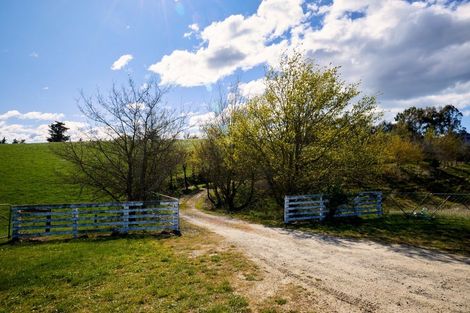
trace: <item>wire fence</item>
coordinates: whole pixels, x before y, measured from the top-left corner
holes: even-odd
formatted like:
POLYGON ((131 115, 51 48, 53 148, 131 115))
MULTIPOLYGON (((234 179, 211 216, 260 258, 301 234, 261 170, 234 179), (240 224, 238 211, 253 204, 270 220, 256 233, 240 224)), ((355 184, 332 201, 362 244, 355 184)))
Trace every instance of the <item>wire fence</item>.
POLYGON ((458 193, 437 193, 415 192, 409 192, 405 193, 390 193, 384 196, 384 209, 386 213, 401 213, 408 217, 412 217, 433 218, 437 217, 458 218, 470 218, 470 194, 458 193))

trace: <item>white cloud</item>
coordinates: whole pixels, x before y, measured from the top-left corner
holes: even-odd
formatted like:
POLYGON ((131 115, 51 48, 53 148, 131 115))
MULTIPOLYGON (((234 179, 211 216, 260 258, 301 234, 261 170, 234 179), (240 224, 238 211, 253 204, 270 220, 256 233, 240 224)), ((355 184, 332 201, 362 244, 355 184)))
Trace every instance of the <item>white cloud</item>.
POLYGON ((445 89, 439 92, 417 97, 406 99, 398 99, 387 100, 381 105, 386 108, 394 108, 394 111, 400 111, 412 106, 418 107, 435 106, 443 106, 448 104, 452 104, 459 109, 463 109, 470 106, 470 81, 465 83, 458 83, 451 87, 445 89))
POLYGON ((189 120, 188 123, 189 127, 201 126, 214 119, 215 117, 215 113, 213 112, 207 112, 203 113, 199 112, 197 113, 189 113, 188 116, 189 120))
POLYGON ((49 90, 49 87, 47 86, 45 86, 41 89, 44 90, 49 90))
POLYGON ((188 26, 191 30, 196 32, 199 31, 199 25, 196 23, 192 23, 194 24, 191 24, 188 26))
POLYGON ((128 64, 133 58, 134 57, 130 54, 125 54, 120 57, 112 64, 111 69, 112 70, 120 70, 128 64))
POLYGON ((242 96, 246 98, 249 98, 260 95, 265 91, 265 82, 264 78, 260 78, 260 79, 253 80, 246 83, 240 83, 238 87, 242 96))
POLYGON ((20 113, 19 111, 15 110, 11 110, 1 114, 0 115, 0 121, 3 120, 7 120, 11 118, 15 118, 25 120, 50 120, 50 121, 63 119, 64 115, 65 114, 60 113, 51 113, 35 112, 35 111, 24 113, 20 113))
POLYGON ((363 80, 365 88, 370 92, 381 92, 384 99, 406 99, 428 95, 447 88, 460 81, 470 81, 470 63, 466 61, 470 56, 470 19, 463 19, 451 8, 440 4, 426 5, 421 2, 410 3, 403 1, 382 1, 363 0, 351 2, 336 1, 330 6, 323 20, 323 26, 320 30, 308 27, 301 32, 302 38, 293 38, 293 42, 300 44, 312 56, 323 63, 332 62, 343 67, 342 72, 351 80, 363 80), (352 12, 364 16, 353 20, 350 17, 352 12))
POLYGON ((216 114, 213 112, 189 112, 191 113, 187 114, 188 118, 188 127, 186 131, 188 133, 191 135, 201 136, 202 132, 201 130, 204 125, 215 118, 216 114))
POLYGON ((21 119, 41 120, 59 120, 63 118, 64 116, 64 114, 60 113, 51 113, 33 112, 27 112, 18 117, 21 119))
POLYGON ((19 111, 15 110, 11 110, 1 114, 0 115, 0 121, 5 120, 12 118, 14 118, 19 116, 22 114, 19 111))
POLYGON ((193 23, 193 24, 188 25, 188 27, 190 30, 190 31, 183 34, 184 38, 188 38, 192 36, 193 34, 197 34, 199 31, 199 25, 197 23, 193 23))
POLYGON ((29 56, 33 58, 39 58, 39 54, 36 52, 31 52, 29 56))
POLYGON ((32 111, 33 112, 22 113, 16 110, 10 110, 0 115, 0 136, 5 138, 11 142, 15 138, 20 140, 24 139, 28 142, 45 142, 48 135, 48 124, 40 124, 44 121, 48 121, 51 122, 55 120, 61 120, 64 118, 64 114, 60 113, 47 113, 32 111), (25 122, 21 124, 17 123, 9 123, 11 119, 23 120, 25 122))
POLYGON ((298 30, 299 35, 292 38, 292 45, 301 46, 312 57, 322 64, 331 63, 342 66, 341 72, 348 81, 363 81, 362 88, 368 93, 380 93, 381 106, 387 111, 395 112, 413 105, 420 106, 453 104, 462 108, 470 105, 469 90, 461 87, 470 83, 470 23, 469 4, 461 5, 452 2, 448 5, 433 1, 428 3, 420 2, 359 0, 361 1, 336 1, 323 10, 323 26, 318 29, 308 26, 298 30), (352 19, 351 14, 355 14, 360 18, 352 19))
POLYGON ((288 46, 288 40, 281 38, 290 28, 302 22, 304 15, 301 5, 303 0, 265 0, 260 5, 256 14, 246 17, 239 15, 232 15, 222 21, 214 22, 203 29, 200 33, 203 46, 193 52, 185 50, 175 50, 170 55, 166 55, 158 62, 150 66, 149 70, 160 75, 162 84, 176 84, 187 87, 211 84, 232 73, 239 68, 247 70, 265 62, 274 63, 288 46))
MULTIPOLYGON (((48 136, 49 124, 30 125, 18 124, 7 124, 4 122, 0 121, 0 135, 3 139, 4 136, 10 143, 14 139, 22 140, 23 139, 28 143, 42 142, 46 142, 48 136)), ((81 138, 86 138, 86 129, 87 125, 83 122, 71 121, 64 121, 66 127, 68 127, 67 135, 71 136, 71 140, 77 140, 81 138)))
MULTIPOLYGON (((200 47, 193 51, 176 50, 149 67, 149 70, 159 74, 162 84, 174 84, 187 87, 212 84, 238 70, 245 71, 262 64, 275 65, 281 53, 295 49, 303 51, 322 65, 332 64, 341 66, 341 74, 349 82, 362 81, 361 89, 368 93, 378 94, 383 108, 393 110, 411 105, 440 104, 451 103, 463 108, 470 106, 470 99, 467 91, 455 87, 466 85, 470 80, 470 4, 457 1, 442 1, 364 0, 350 1, 336 0, 326 6, 319 1, 306 3, 301 0, 263 0, 255 14, 248 16, 232 15, 221 21, 217 21, 200 30, 200 47)), ((253 87, 259 83, 251 82, 246 84, 244 90, 260 91, 253 87)))

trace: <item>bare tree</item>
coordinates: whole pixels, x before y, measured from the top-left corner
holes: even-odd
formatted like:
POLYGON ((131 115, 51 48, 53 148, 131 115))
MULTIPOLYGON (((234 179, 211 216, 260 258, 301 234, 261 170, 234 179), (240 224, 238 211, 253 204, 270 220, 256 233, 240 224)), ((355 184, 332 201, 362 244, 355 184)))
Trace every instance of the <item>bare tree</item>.
POLYGON ((162 191, 165 182, 176 167, 178 150, 177 138, 181 131, 184 124, 184 118, 162 107, 162 99, 167 90, 159 88, 156 82, 147 83, 140 87, 136 85, 130 78, 127 86, 118 87, 113 86, 108 96, 104 96, 98 91, 95 96, 86 96, 82 91, 79 103, 79 108, 86 117, 90 125, 86 138, 80 142, 68 142, 62 149, 58 150, 59 155, 73 164, 73 170, 71 177, 74 182, 117 200, 149 200, 158 192, 162 191))

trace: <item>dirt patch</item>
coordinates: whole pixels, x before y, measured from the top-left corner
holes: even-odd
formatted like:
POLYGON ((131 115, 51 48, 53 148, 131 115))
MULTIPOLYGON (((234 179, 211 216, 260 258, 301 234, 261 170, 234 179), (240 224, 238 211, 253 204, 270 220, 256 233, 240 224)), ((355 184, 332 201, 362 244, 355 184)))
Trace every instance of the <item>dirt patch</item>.
MULTIPOLYGON (((226 242, 239 248, 259 266, 260 271, 265 273, 263 279, 250 287, 240 285, 261 308, 264 303, 276 300, 280 292, 289 295, 289 286, 299 286, 305 290, 297 301, 302 311, 341 312, 470 312, 470 258, 399 245, 386 245, 364 240, 351 240, 311 234, 279 228, 270 228, 222 216, 215 216, 196 210, 193 204, 204 194, 200 194, 188 200, 188 209, 182 212, 182 217, 193 224, 207 228, 224 237, 226 242)), ((281 310, 286 307, 290 300, 281 298, 277 304, 281 310)))

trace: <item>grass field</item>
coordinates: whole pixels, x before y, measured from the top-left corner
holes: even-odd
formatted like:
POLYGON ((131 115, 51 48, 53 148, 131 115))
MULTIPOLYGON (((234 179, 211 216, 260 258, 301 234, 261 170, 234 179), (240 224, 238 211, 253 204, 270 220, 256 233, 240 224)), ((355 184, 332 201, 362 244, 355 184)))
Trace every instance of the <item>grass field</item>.
MULTIPOLYGON (((63 175, 60 174, 65 172, 70 168, 66 161, 62 160, 53 153, 53 149, 58 147, 62 143, 46 143, 42 144, 16 144, 0 145, 0 203, 14 204, 65 203, 70 203, 96 200, 89 190, 80 190, 79 186, 64 183, 63 175)), ((197 143, 198 139, 189 139, 179 142, 185 147, 191 147, 197 143)), ((191 175, 191 168, 188 168, 188 175, 191 175)), ((182 178, 182 173, 178 173, 178 177, 182 178)))
MULTIPOLYGON (((199 228, 183 223, 181 237, 170 236, 165 237, 145 236, 83 238, 74 240, 48 240, 41 242, 6 243, 0 239, 0 312, 219 312, 251 312, 253 306, 240 287, 256 284, 261 278, 256 267, 232 247, 221 244, 221 238, 199 228)), ((90 193, 80 193, 78 186, 64 184, 56 173, 67 169, 67 165, 57 158, 50 149, 51 144, 29 144, 25 145, 0 145, 0 203, 18 204, 83 202, 92 200, 90 193)), ((255 309, 261 312, 277 312, 285 303, 274 297, 255 309)), ((0 234, 5 234, 7 223, 1 216, 7 216, 9 206, 0 206, 0 234)))
POLYGON ((65 184, 59 174, 67 169, 67 163, 59 158, 52 152, 51 148, 59 144, 32 144, 0 145, 0 203, 19 204, 60 203, 67 203, 85 201, 90 200, 90 194, 80 194, 80 189, 76 186, 65 184))
POLYGON ((65 242, 61 241, 0 246, 0 312, 75 312, 79 311, 94 312, 187 312, 196 309, 201 312, 249 312, 247 299, 235 292, 232 283, 236 275, 251 277, 256 274, 253 270, 253 266, 234 250, 229 249, 219 252, 217 248, 218 238, 198 228, 185 225, 183 229, 184 236, 164 238, 143 237, 79 239, 65 242))
MULTIPOLYGON (((154 311, 159 312, 185 312, 193 310, 204 312, 249 312, 247 299, 236 293, 232 285, 234 276, 244 272, 247 277, 253 277, 253 266, 240 255, 230 249, 222 251, 217 250, 218 239, 200 229, 184 225, 182 237, 157 238, 150 236, 120 238, 108 237, 61 241, 49 241, 38 243, 0 244, 0 312, 74 312, 79 311, 102 312, 154 311)), ((67 169, 67 165, 52 153, 50 144, 30 144, 26 145, 0 145, 0 203, 20 204, 41 203, 61 203, 91 201, 91 194, 81 194, 77 186, 63 184, 57 173, 67 169)), ((1 214, 6 215, 8 207, 0 206, 1 214)), ((0 226, 5 231, 6 221, 0 219, 0 226)))

